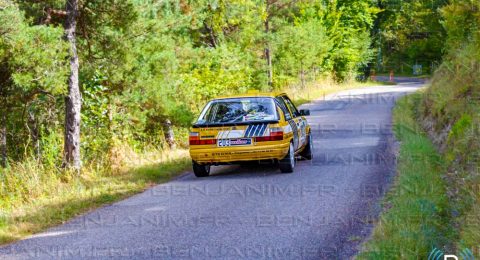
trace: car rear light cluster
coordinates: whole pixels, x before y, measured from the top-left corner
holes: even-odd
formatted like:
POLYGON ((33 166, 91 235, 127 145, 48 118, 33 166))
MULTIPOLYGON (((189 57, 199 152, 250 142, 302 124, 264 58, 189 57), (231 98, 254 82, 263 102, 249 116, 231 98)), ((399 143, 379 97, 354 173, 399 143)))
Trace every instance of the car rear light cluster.
POLYGON ((216 143, 216 140, 214 139, 205 139, 201 140, 190 140, 189 144, 192 145, 211 145, 216 143))
MULTIPOLYGON (((283 140, 284 136, 283 135, 283 129, 279 127, 273 127, 275 128, 270 128, 270 134, 267 136, 254 137, 256 143, 257 142, 274 141, 278 141, 283 140)), ((200 139, 200 134, 197 132, 190 132, 189 139, 189 144, 192 145, 211 145, 216 144, 217 139, 200 139)))
POLYGON ((197 132, 190 132, 189 139, 189 144, 192 145, 211 145, 216 143, 216 139, 200 139, 199 133, 197 132))
POLYGON ((283 140, 283 129, 279 127, 274 127, 276 128, 270 128, 270 134, 269 136, 255 137, 255 141, 257 142, 272 141, 278 141, 283 140))

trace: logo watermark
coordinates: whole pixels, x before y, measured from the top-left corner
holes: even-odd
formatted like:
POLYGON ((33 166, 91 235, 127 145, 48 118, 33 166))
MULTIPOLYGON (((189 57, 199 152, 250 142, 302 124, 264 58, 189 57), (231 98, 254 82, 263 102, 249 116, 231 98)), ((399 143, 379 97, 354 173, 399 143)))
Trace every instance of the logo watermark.
POLYGON ((459 253, 458 256, 454 254, 446 254, 442 251, 437 248, 433 248, 428 257, 428 260, 460 260, 458 259, 467 260, 474 260, 475 258, 472 251, 468 248, 466 248, 459 253))

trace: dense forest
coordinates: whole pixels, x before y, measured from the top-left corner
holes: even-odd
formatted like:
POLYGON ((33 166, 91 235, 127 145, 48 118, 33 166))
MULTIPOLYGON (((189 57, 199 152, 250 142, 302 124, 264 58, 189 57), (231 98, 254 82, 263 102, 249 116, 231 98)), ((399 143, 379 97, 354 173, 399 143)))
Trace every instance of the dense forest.
POLYGON ((68 81, 72 72, 69 58, 73 55, 71 45, 75 44, 79 58, 79 88, 82 96, 81 119, 81 155, 84 163, 101 157, 119 142, 139 149, 150 144, 163 147, 169 145, 162 132, 170 132, 170 123, 178 131, 188 126, 205 101, 215 96, 255 89, 266 90, 280 89, 293 84, 304 84, 317 78, 331 75, 340 81, 355 78, 361 70, 366 68, 373 57, 370 34, 377 14, 380 10, 373 1, 350 0, 346 1, 235 1, 163 1, 145 0, 15 1, 1 0, 0 33, 2 137, 1 147, 3 164, 32 158, 47 166, 58 166, 68 162, 68 156, 62 156, 65 117, 70 91, 68 81), (75 42, 66 41, 67 21, 66 2, 77 5, 75 42))
MULTIPOLYGON (((90 169, 101 169, 107 173, 117 157, 118 147, 126 147, 140 153, 151 148, 162 150, 185 147, 185 136, 192 121, 207 100, 216 96, 242 92, 252 89, 264 91, 283 90, 292 86, 301 89, 311 82, 329 78, 339 83, 366 80, 370 75, 393 72, 404 75, 432 75, 432 83, 417 111, 426 128, 446 155, 451 167, 461 170, 451 178, 471 187, 480 183, 477 171, 480 147, 477 127, 480 122, 478 100, 480 81, 480 2, 468 0, 426 0, 410 1, 388 0, 104 0, 0 0, 0 164, 0 204, 12 211, 16 202, 32 200, 33 187, 41 194, 50 187, 41 183, 70 182, 70 178, 53 179, 72 169, 78 174, 81 169, 89 168, 83 179, 93 178, 90 169), (55 174, 43 180, 42 173, 55 174)), ((479 214, 480 198, 469 190, 460 190, 457 197, 467 202, 459 204, 459 223, 467 223, 458 238, 468 245, 478 241, 478 227, 473 227, 463 218, 470 214, 479 214)), ((88 186, 82 178, 81 185, 88 186)))

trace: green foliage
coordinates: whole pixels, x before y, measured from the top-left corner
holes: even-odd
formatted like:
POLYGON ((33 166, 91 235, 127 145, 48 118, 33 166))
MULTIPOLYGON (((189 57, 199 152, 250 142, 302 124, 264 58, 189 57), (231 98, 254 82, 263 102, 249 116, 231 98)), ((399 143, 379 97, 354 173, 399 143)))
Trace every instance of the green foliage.
POLYGON ((463 114, 460 118, 453 126, 449 134, 449 138, 462 138, 469 127, 472 127, 472 118, 471 116, 467 114, 463 114))
POLYGON ((54 28, 43 26, 29 26, 24 19, 22 14, 15 5, 11 4, 6 6, 0 15, 0 52, 0 58, 1 64, 7 72, 14 86, 19 88, 24 92, 40 89, 56 94, 64 93, 66 89, 65 82, 67 72, 66 63, 67 45, 62 41, 63 31, 58 28, 54 28))
POLYGON ((67 60, 68 48, 63 39, 63 29, 41 25, 31 26, 17 6, 11 1, 1 1, 0 6, 0 97, 1 101, 0 112, 7 116, 8 141, 11 158, 17 158, 39 152, 32 148, 39 142, 41 133, 47 134, 51 131, 55 131, 58 121, 56 106, 56 96, 64 94, 67 88, 66 83, 68 73, 67 60))
POLYGON ((41 160, 43 164, 46 168, 51 169, 61 164, 63 159, 61 155, 62 155, 63 151, 63 132, 59 129, 55 132, 47 131, 46 129, 42 129, 39 144, 42 150, 41 153, 41 160))
POLYGON ((314 69, 321 68, 332 48, 332 43, 326 33, 326 29, 319 18, 313 18, 296 24, 297 25, 286 26, 278 32, 277 46, 274 48, 276 68, 284 74, 296 79, 300 73, 305 73, 314 69))
POLYGON ((11 76, 15 85, 25 90, 42 89, 53 94, 62 94, 66 92, 65 81, 67 75, 66 60, 67 47, 61 39, 63 35, 62 30, 41 26, 35 26, 33 27, 19 28, 18 34, 11 35, 10 42, 11 59, 8 62, 12 72, 11 76))
POLYGON ((441 60, 445 41, 445 32, 440 19, 441 7, 449 2, 445 0, 429 0, 409 1, 383 0, 378 2, 378 6, 383 10, 379 15, 378 23, 374 29, 377 48, 381 50, 380 57, 377 58, 377 66, 380 71, 388 71, 393 70, 397 72, 408 73, 413 73, 412 65, 417 64, 423 65, 423 71, 429 73, 433 73, 437 63, 441 60))
POLYGON ((342 80, 354 78, 356 72, 371 61, 374 53, 370 48, 371 43, 370 36, 370 31, 373 27, 374 19, 380 10, 374 5, 376 1, 368 0, 370 1, 351 0, 343 1, 335 0, 330 2, 327 11, 325 15, 325 19, 328 25, 328 31, 329 37, 334 41, 334 48, 331 54, 331 58, 333 66, 333 70, 338 78, 342 80))
POLYGON ((110 148, 112 138, 110 112, 108 93, 108 88, 102 84, 109 80, 98 71, 93 76, 93 78, 84 81, 82 88, 82 111, 81 118, 83 133, 85 139, 89 138, 88 142, 84 142, 83 150, 85 154, 85 158, 88 159, 99 157, 110 148))

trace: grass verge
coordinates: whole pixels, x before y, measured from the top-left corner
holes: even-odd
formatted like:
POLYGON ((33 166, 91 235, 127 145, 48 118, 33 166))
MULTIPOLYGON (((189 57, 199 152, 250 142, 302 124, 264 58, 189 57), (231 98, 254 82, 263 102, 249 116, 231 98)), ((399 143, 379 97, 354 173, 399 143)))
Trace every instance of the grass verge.
MULTIPOLYGON (((31 161, 13 164, 8 168, 0 170, 1 183, 0 190, 0 244, 11 242, 41 231, 47 228, 63 223, 71 218, 103 205, 112 203, 142 191, 155 184, 166 182, 173 177, 186 170, 190 163, 187 150, 178 150, 165 152, 153 151, 141 155, 131 156, 129 160, 124 161, 122 168, 115 171, 110 169, 96 168, 86 166, 80 176, 59 171, 55 169, 45 169, 35 161, 31 161)), ((129 156, 134 152, 129 151, 129 156)))
POLYGON ((367 241, 358 257, 360 259, 426 259, 433 247, 443 249, 452 239, 453 233, 450 223, 448 198, 446 192, 446 184, 442 176, 446 169, 444 162, 432 143, 417 124, 416 106, 422 96, 417 93, 400 99, 393 112, 394 122, 394 131, 397 139, 401 142, 397 166, 397 174, 392 187, 383 202, 383 211, 369 241, 367 241))

